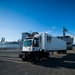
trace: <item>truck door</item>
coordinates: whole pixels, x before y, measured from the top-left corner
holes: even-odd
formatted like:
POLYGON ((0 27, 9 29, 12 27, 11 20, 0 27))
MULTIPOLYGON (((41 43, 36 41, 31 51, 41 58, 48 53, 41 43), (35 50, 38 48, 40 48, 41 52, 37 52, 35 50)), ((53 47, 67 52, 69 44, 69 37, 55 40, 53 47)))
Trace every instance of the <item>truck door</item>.
POLYGON ((35 51, 39 51, 39 39, 38 38, 34 38, 33 43, 33 50, 35 51))

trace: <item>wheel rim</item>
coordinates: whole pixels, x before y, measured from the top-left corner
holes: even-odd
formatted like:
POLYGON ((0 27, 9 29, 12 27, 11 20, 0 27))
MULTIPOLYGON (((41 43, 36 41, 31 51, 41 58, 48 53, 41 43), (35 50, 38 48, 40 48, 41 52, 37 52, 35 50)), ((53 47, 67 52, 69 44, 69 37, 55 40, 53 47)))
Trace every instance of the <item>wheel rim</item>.
POLYGON ((37 55, 35 59, 36 59, 37 62, 38 60, 38 56, 37 55))

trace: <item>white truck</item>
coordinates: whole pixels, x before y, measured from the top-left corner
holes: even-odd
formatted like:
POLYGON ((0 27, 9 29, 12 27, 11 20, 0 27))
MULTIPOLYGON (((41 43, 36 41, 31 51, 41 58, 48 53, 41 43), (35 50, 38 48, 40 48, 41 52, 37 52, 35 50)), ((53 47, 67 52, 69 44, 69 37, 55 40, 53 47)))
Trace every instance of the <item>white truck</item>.
POLYGON ((53 35, 50 35, 46 33, 40 33, 42 34, 37 34, 32 37, 26 38, 23 43, 21 55, 20 53, 20 58, 21 56, 22 60, 30 60, 30 59, 34 61, 38 61, 42 58, 44 57, 48 57, 49 56, 49 52, 57 51, 62 52, 66 52, 66 42, 62 40, 52 36, 53 35))

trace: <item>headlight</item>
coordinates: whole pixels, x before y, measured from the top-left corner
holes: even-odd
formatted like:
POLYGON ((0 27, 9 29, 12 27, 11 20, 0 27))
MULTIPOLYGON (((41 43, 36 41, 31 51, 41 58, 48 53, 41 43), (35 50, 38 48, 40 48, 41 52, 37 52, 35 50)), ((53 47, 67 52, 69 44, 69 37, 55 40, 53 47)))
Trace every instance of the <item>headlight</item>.
POLYGON ((31 50, 31 48, 28 49, 31 50))

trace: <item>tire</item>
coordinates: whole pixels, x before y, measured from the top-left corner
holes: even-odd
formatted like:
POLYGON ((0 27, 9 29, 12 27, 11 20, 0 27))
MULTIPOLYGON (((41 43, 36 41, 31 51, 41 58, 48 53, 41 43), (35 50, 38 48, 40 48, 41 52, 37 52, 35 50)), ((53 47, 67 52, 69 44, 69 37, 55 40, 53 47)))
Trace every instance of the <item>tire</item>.
POLYGON ((67 50, 62 50, 64 51, 57 51, 58 54, 67 54, 67 50))
POLYGON ((22 58, 22 61, 26 61, 25 58, 22 58))
POLYGON ((40 61, 40 56, 38 55, 37 54, 34 58, 34 62, 36 63, 40 61))
POLYGON ((63 54, 67 54, 67 53, 66 49, 63 53, 63 54))
POLYGON ((22 54, 19 54, 19 58, 22 58, 22 54))
POLYGON ((22 60, 25 61, 26 61, 26 57, 24 52, 22 55, 22 60))
POLYGON ((48 58, 50 56, 49 52, 45 52, 44 54, 44 58, 48 58))
POLYGON ((57 54, 61 54, 61 51, 57 51, 57 54))

